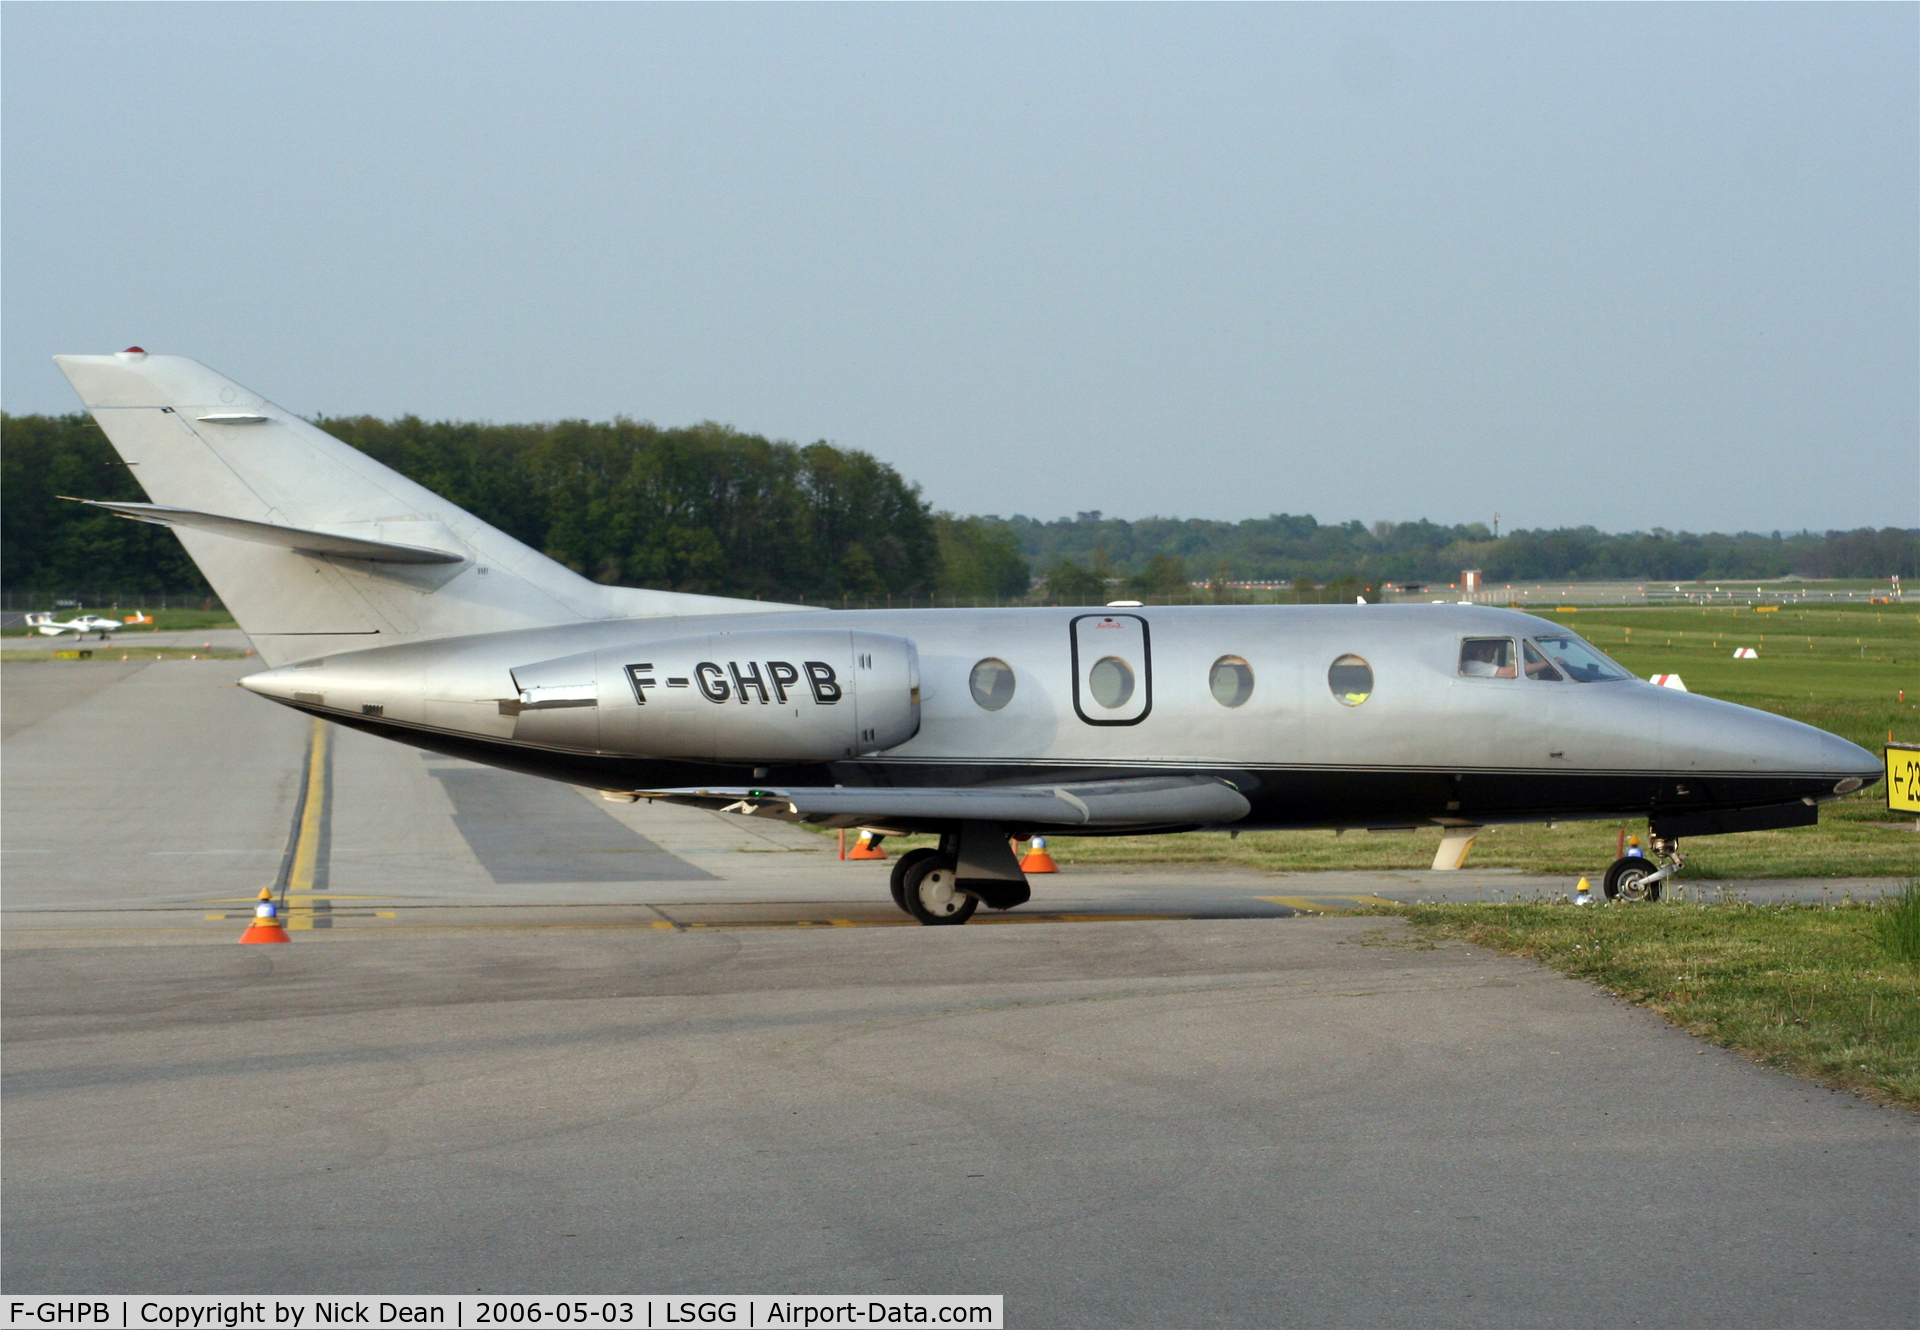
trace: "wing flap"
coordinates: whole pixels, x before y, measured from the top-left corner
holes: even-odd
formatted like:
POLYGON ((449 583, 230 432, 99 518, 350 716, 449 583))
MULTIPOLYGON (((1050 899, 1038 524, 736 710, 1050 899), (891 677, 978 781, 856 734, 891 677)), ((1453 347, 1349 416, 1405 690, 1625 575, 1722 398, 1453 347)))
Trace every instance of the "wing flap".
POLYGON ((443 564, 464 562, 466 556, 436 549, 303 529, 154 504, 75 500, 133 520, 175 527, 187 527, 237 539, 272 545, 309 555, 352 558, 371 562, 409 564, 443 564))
POLYGON ((736 787, 636 791, 637 795, 716 810, 814 823, 857 825, 974 821, 998 822, 1023 827, 1100 827, 1226 824, 1239 820, 1251 810, 1245 795, 1223 779, 1197 776, 1157 776, 1055 785, 959 787, 790 787, 777 789, 736 787))

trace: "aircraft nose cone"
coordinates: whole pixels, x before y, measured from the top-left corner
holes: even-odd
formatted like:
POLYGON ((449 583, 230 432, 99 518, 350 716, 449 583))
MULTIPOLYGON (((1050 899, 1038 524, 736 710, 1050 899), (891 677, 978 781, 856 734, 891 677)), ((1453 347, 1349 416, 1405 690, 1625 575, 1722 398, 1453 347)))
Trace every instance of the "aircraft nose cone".
POLYGON ((1815 797, 1847 793, 1875 781, 1883 774, 1880 760, 1871 752, 1833 734, 1792 719, 1695 694, 1676 694, 1667 702, 1664 730, 1678 769, 1739 775, 1803 778, 1808 782, 1807 792, 1815 797), (1831 781, 1822 789, 1816 782, 1831 781))
POLYGON ((1674 694, 1668 702, 1666 730, 1669 744, 1682 769, 1748 774, 1811 775, 1822 773, 1828 768, 1823 742, 1830 737, 1821 730, 1787 718, 1696 694, 1674 694))
POLYGON ((1860 779, 1864 784, 1884 775, 1882 760, 1872 752, 1835 735, 1822 732, 1822 752, 1825 771, 1839 779, 1860 779))

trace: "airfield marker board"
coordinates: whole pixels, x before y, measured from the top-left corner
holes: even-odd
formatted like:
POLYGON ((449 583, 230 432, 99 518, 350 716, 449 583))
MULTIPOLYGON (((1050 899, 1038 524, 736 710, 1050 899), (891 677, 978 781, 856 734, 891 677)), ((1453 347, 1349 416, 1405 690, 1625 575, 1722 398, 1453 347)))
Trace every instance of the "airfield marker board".
POLYGON ((1889 810, 1920 814, 1920 745, 1888 743, 1885 750, 1886 772, 1886 790, 1889 810))

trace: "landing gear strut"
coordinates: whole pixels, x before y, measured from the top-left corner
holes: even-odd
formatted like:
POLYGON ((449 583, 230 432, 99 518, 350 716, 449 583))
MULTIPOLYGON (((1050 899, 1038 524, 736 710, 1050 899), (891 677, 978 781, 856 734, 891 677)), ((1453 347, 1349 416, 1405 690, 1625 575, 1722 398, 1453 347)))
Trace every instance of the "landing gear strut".
POLYGON ((1607 899, 1631 902, 1656 901, 1660 898, 1664 883, 1678 873, 1684 865, 1678 840, 1653 837, 1650 842, 1654 857, 1628 856, 1618 860, 1609 867, 1604 879, 1604 890, 1607 899))

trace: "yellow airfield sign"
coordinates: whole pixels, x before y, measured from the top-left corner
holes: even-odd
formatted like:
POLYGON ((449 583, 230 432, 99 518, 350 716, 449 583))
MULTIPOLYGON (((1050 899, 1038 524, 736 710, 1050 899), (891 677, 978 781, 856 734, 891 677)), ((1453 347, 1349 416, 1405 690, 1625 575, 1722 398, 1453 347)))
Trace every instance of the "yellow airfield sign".
POLYGON ((1890 810, 1920 814, 1920 745, 1902 745, 1888 744, 1885 751, 1887 801, 1890 810))

